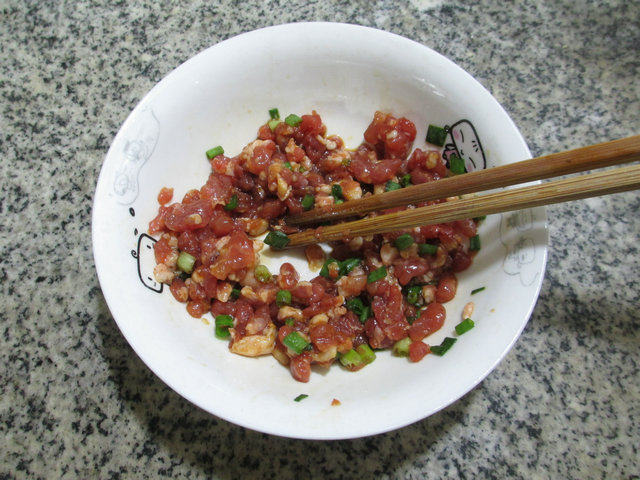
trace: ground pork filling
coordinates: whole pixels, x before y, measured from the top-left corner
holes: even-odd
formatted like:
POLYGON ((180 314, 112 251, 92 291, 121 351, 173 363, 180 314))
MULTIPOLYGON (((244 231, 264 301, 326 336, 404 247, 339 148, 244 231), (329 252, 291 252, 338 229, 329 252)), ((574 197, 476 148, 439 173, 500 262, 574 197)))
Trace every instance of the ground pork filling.
MULTIPOLYGON (((358 370, 375 359, 375 349, 392 347, 417 362, 430 352, 425 338, 442 327, 446 316, 444 304, 456 296, 457 282, 455 274, 470 267, 475 252, 472 245, 477 236, 477 222, 471 219, 331 243, 329 255, 317 246, 305 249, 311 271, 319 274, 310 281, 302 281, 292 264, 282 263, 278 272, 271 272, 259 262, 262 242, 254 238, 270 229, 291 233, 297 230, 284 225, 284 216, 394 189, 437 180, 452 175, 438 150, 411 150, 417 130, 411 120, 378 111, 364 133, 364 142, 354 150, 347 150, 340 136, 327 136, 321 117, 314 111, 308 115, 275 118, 260 127, 256 138, 235 157, 226 157, 220 147, 207 152, 212 171, 203 187, 188 191, 180 202, 171 203, 173 190, 165 187, 158 193, 159 213, 149 224, 149 233, 155 236, 156 280, 168 284, 175 299, 185 304, 189 315, 198 318, 210 313, 215 321, 217 337, 228 338, 231 352, 247 356, 271 355, 289 368, 296 381, 308 382, 312 363, 327 367, 337 361, 349 370, 358 370)), ((393 211, 446 201, 441 200, 389 210, 393 211)))

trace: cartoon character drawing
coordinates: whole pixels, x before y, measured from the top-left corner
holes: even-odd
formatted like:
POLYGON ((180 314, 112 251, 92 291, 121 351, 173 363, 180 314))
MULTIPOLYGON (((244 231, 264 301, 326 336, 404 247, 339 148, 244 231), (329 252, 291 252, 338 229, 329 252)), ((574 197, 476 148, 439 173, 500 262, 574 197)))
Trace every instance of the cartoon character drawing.
POLYGON ((533 284, 539 273, 534 263, 536 252, 535 244, 531 238, 525 234, 533 228, 534 218, 532 210, 523 210, 501 215, 500 226, 500 240, 506 250, 506 254, 503 263, 503 271, 509 275, 518 275, 523 286, 527 286, 533 284))
POLYGON ((141 111, 134 122, 134 126, 128 129, 132 134, 124 140, 124 147, 122 151, 123 160, 121 166, 116 170, 113 187, 118 203, 125 205, 132 203, 138 197, 138 174, 143 165, 152 154, 158 141, 160 130, 160 125, 152 110, 148 108, 141 111))
POLYGON ((154 245, 157 240, 144 233, 139 236, 137 250, 132 250, 131 255, 137 259, 137 267, 140 280, 144 286, 155 292, 160 293, 163 291, 163 284, 156 281, 153 272, 156 264, 154 250, 154 245))
POLYGON ((449 160, 452 155, 456 155, 464 160, 466 171, 469 172, 485 169, 487 165, 484 151, 474 126, 467 120, 460 120, 448 128, 448 138, 452 141, 445 145, 442 155, 449 167, 449 160))

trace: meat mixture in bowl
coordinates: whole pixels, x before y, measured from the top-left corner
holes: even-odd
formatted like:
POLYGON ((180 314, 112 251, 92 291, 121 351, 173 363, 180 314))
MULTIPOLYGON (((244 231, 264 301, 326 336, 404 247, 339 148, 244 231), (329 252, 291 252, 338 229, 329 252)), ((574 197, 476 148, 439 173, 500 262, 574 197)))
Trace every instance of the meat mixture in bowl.
MULTIPOLYGON (((160 236, 155 246, 155 279, 169 285, 175 299, 183 303, 191 316, 200 317, 208 313, 215 319, 216 336, 229 339, 230 352, 247 356, 273 355, 281 364, 288 366, 295 380, 308 382, 312 363, 327 367, 337 361, 349 370, 358 370, 374 360, 376 349, 392 348, 416 363, 431 351, 424 339, 442 327, 446 316, 444 305, 456 295, 457 281, 455 274, 468 268, 479 245, 476 218, 386 234, 353 238, 331 244, 330 256, 317 244, 305 249, 311 270, 320 273, 310 281, 301 281, 293 265, 283 262, 278 272, 271 272, 259 262, 262 241, 255 239, 270 229, 290 233, 294 230, 284 224, 284 216, 416 184, 435 181, 454 174, 438 150, 411 149, 417 132, 411 120, 378 111, 364 133, 364 142, 354 150, 346 149, 341 137, 326 134, 326 128, 316 111, 308 115, 290 115, 281 121, 277 109, 272 109, 271 120, 258 129, 257 139, 248 144, 237 156, 227 157, 220 146, 206 152, 212 171, 203 187, 188 191, 181 202, 171 203, 173 189, 163 188, 158 195, 159 213, 149 224, 149 234, 160 236)), ((447 201, 441 200, 405 208, 447 201)))

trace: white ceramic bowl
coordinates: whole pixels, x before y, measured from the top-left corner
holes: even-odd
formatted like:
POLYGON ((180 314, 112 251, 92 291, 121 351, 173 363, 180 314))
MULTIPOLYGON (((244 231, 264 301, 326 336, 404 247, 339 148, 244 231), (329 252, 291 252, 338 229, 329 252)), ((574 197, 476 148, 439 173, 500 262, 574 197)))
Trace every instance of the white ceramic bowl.
MULTIPOLYGON (((191 317, 167 290, 153 281, 152 239, 144 234, 157 209, 156 195, 162 186, 174 186, 176 199, 205 182, 210 168, 203 153, 213 145, 222 144, 228 154, 237 154, 243 145, 255 138, 258 126, 266 121, 268 108, 277 106, 283 114, 319 111, 330 133, 341 135, 349 147, 356 147, 377 108, 410 118, 418 128, 416 147, 423 146, 427 124, 457 125, 448 141, 466 159, 468 168, 499 165, 531 157, 520 132, 495 99, 472 77, 449 60, 422 45, 390 33, 352 25, 325 23, 300 23, 273 27, 247 33, 212 46, 175 69, 143 98, 120 129, 106 157, 97 185, 93 214, 93 244, 96 267, 106 301, 123 335, 148 367, 179 394, 214 415, 254 430, 295 438, 334 439, 360 437, 399 428, 430 415, 458 399, 481 381, 505 355, 524 328, 536 301, 545 268, 547 235, 544 209, 489 217, 480 230, 483 246, 472 267, 460 275, 457 298, 446 305, 448 317, 444 328, 426 340, 432 345, 453 334, 453 328, 459 321, 464 303, 474 300, 476 328, 463 335, 444 357, 430 355, 416 365, 382 351, 375 362, 355 374, 335 366, 326 373, 314 371, 308 384, 294 382, 288 370, 271 357, 245 358, 229 353, 226 342, 215 339, 212 326, 191 317), (470 298, 471 290, 484 285, 487 290, 470 298), (310 396, 299 404, 292 400, 301 392, 310 396), (340 399, 341 406, 330 406, 333 398, 340 399), (480 139, 482 152, 472 142, 480 139)), ((292 261, 304 277, 311 278, 304 261, 293 252, 265 260, 275 272, 281 262, 292 261)))

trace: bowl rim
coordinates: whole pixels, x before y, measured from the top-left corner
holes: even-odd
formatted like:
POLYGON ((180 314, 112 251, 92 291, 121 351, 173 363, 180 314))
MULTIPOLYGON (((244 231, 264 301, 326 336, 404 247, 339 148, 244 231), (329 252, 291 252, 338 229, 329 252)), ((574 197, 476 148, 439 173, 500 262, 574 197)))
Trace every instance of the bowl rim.
POLYGON ((304 433, 296 434, 294 430, 285 432, 275 429, 261 428, 244 421, 241 416, 227 415, 204 405, 189 392, 174 383, 163 371, 156 368, 137 342, 126 335, 123 323, 113 313, 111 305, 116 305, 110 288, 105 289, 105 275, 100 257, 101 253, 97 239, 99 219, 97 215, 98 190, 107 181, 105 167, 114 147, 114 141, 120 132, 127 129, 135 112, 148 102, 150 98, 163 89, 172 78, 195 63, 207 53, 231 42, 274 31, 300 29, 306 27, 339 29, 349 33, 362 33, 384 36, 409 45, 421 47, 425 52, 446 63, 467 81, 471 81, 485 93, 497 111, 501 112, 517 134, 517 141, 530 159, 531 153, 519 129, 504 108, 482 84, 469 73, 450 59, 421 43, 391 32, 370 27, 346 23, 330 22, 295 22, 270 26, 242 33, 228 38, 203 49, 164 75, 135 105, 112 139, 110 147, 103 160, 94 193, 91 222, 92 234, 92 249, 96 271, 102 292, 110 312, 120 331, 129 345, 147 367, 170 388, 191 403, 211 414, 237 425, 256 431, 286 438, 317 440, 334 440, 360 438, 384 433, 402 428, 424 419, 446 408, 466 395, 485 379, 504 358, 519 338, 532 315, 540 293, 547 266, 549 238, 547 214, 544 206, 538 210, 543 214, 540 220, 544 228, 544 243, 541 247, 542 253, 540 276, 532 296, 525 318, 514 337, 503 349, 492 365, 460 394, 418 418, 394 424, 384 428, 375 428, 356 434, 319 435, 313 436, 304 433))

